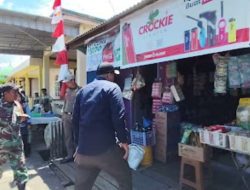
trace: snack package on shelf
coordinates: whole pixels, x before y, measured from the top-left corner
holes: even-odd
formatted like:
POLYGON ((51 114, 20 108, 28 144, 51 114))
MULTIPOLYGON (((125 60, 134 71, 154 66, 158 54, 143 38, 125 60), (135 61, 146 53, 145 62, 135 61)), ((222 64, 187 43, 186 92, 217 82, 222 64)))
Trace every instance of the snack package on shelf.
POLYGON ((241 98, 239 102, 239 105, 236 112, 237 124, 244 129, 250 130, 250 98, 241 98))
POLYGON ((199 132, 200 136, 200 142, 206 144, 213 146, 215 146, 223 148, 228 148, 229 146, 228 139, 228 135, 227 133, 232 130, 230 128, 223 125, 213 125, 200 130, 199 132))
POLYGON ((229 141, 230 149, 237 152, 237 151, 240 152, 245 153, 249 155, 250 155, 250 131, 241 131, 235 132, 237 131, 233 131, 228 134, 229 137, 229 141))
POLYGON ((198 130, 199 132, 200 127, 201 126, 190 123, 183 122, 181 123, 182 135, 181 142, 182 144, 186 144, 194 146, 201 146, 200 142, 199 141, 199 135, 198 130))

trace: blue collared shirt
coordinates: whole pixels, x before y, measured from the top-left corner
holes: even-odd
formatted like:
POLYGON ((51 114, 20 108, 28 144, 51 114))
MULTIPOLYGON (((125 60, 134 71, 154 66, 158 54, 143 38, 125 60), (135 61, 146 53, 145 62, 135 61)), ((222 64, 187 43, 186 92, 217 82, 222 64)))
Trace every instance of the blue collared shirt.
POLYGON ((79 91, 77 94, 73 112, 73 121, 75 138, 75 142, 78 148, 78 153, 86 155, 96 155, 106 151, 107 150, 116 143, 116 136, 120 142, 125 143, 127 142, 127 138, 124 119, 125 109, 121 91, 118 85, 112 82, 105 80, 101 77, 97 77, 94 81, 90 83, 79 91))

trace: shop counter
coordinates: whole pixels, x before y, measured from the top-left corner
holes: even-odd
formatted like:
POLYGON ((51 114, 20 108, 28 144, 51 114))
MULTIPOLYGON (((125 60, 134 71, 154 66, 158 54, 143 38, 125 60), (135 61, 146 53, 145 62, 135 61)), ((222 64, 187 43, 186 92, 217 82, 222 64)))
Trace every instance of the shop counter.
POLYGON ((49 123, 61 120, 59 117, 32 117, 29 119, 29 123, 32 125, 46 124, 50 124, 49 123))

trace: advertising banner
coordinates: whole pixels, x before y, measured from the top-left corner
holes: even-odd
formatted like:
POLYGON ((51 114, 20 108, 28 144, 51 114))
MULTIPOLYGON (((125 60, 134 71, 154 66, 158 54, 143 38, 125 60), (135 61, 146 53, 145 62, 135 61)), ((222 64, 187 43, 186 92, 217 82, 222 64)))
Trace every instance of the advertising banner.
POLYGON ((123 68, 139 65, 154 63, 171 60, 195 56, 224 51, 246 47, 249 47, 249 31, 250 21, 248 11, 250 4, 249 0, 170 0, 166 1, 160 1, 148 6, 121 20, 121 33, 123 59, 123 68))
POLYGON ((120 29, 119 27, 112 30, 101 36, 94 39, 88 43, 87 48, 87 71, 95 71, 100 63, 104 62, 108 62, 112 63, 116 66, 120 66, 121 64, 121 44, 120 29))

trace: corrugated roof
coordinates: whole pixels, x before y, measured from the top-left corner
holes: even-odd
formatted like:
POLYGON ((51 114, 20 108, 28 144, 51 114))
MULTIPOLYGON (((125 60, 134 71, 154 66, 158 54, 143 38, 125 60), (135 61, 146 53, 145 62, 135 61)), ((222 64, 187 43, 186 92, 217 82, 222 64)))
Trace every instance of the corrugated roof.
POLYGON ((79 16, 77 17, 83 18, 87 20, 92 21, 96 23, 101 23, 105 21, 105 19, 103 19, 96 17, 86 14, 81 13, 66 9, 63 8, 62 10, 63 14, 69 15, 73 15, 74 17, 79 16))
POLYGON ((101 24, 82 34, 76 37, 72 40, 67 43, 67 47, 70 49, 75 49, 79 47, 80 46, 84 45, 85 41, 90 38, 109 29, 114 26, 119 24, 120 19, 121 19, 144 7, 157 1, 159 0, 145 0, 141 2, 140 2, 124 11, 112 17, 101 24))
MULTIPOLYGON (((51 18, 47 17, 43 17, 26 13, 8 10, 4 9, 0 9, 0 53, 13 54, 30 55, 39 58, 43 56, 43 51, 54 43, 55 39, 51 37, 51 33, 53 32, 53 28, 51 24, 51 18)), ((104 22, 96 17, 92 17, 85 14, 79 14, 75 12, 63 9, 64 17, 68 16, 65 20, 65 35, 69 37, 76 37, 79 33, 79 28, 80 24, 84 23, 92 25, 98 21, 97 23, 104 22)))

